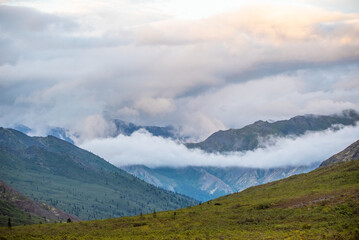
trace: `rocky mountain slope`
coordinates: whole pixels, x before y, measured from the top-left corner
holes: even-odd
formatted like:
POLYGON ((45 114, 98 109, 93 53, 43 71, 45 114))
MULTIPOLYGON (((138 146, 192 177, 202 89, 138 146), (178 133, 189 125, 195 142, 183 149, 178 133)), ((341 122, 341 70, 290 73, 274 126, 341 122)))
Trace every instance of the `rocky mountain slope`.
POLYGON ((359 140, 352 144, 342 151, 334 155, 328 159, 321 163, 320 167, 326 166, 333 163, 343 162, 350 161, 357 159, 359 159, 359 140))
POLYGON ((277 180, 288 177, 292 175, 310 171, 318 167, 319 163, 316 163, 308 166, 273 168, 267 169, 252 168, 230 167, 223 168, 219 167, 184 167, 178 168, 164 167, 150 168, 143 165, 134 165, 120 167, 124 170, 149 183, 168 190, 190 196, 201 201, 207 201, 228 194, 241 191, 249 187, 277 180))
POLYGON ((37 203, 33 200, 25 196, 8 185, 2 181, 0 181, 0 226, 5 226, 8 222, 9 217, 13 226, 23 224, 30 224, 42 222, 66 221, 70 219, 73 221, 79 221, 80 219, 73 215, 66 213, 63 211, 45 203, 37 203))
POLYGON ((356 122, 359 121, 359 114, 353 110, 346 110, 341 114, 324 116, 314 115, 297 116, 287 120, 277 121, 272 123, 265 121, 258 121, 252 124, 246 126, 240 129, 230 129, 228 130, 215 132, 204 141, 199 143, 189 143, 185 146, 189 148, 199 148, 207 152, 220 152, 253 150, 261 146, 271 137, 299 136, 302 135, 308 131, 322 131, 330 128, 334 128, 338 125, 356 125, 356 122))
POLYGON ((123 216, 149 212, 166 210, 189 206, 198 203, 191 198, 160 189, 134 177, 112 165, 94 154, 79 148, 67 142, 51 136, 45 137, 30 137, 16 130, 0 128, 0 179, 4 181, 22 193, 38 202, 44 202, 84 219, 98 219, 123 216))

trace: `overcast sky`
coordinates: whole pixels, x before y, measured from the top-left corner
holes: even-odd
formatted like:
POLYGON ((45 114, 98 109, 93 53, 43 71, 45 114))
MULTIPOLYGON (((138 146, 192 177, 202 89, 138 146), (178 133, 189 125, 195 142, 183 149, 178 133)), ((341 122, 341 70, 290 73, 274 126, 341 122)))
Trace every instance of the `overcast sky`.
POLYGON ((64 127, 94 137, 99 136, 108 130, 108 121, 115 118, 131 121, 138 124, 181 126, 182 132, 188 136, 203 138, 220 129, 238 128, 258 120, 274 120, 285 119, 302 114, 332 114, 348 108, 359 110, 359 2, 355 0, 268 1, 154 0, 105 0, 69 1, 47 0, 0 0, 0 126, 6 126, 21 123, 38 130, 51 126, 64 127))

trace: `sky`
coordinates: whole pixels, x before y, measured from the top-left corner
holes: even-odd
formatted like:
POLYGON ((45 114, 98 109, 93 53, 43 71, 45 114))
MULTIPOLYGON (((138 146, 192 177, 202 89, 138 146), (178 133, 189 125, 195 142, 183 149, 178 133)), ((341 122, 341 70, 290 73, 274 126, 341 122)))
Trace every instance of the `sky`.
POLYGON ((258 120, 278 120, 304 114, 328 114, 337 113, 345 109, 359 109, 359 4, 357 0, 246 1, 132 0, 76 0, 70 1, 46 0, 0 0, 0 126, 24 124, 40 133, 49 126, 63 127, 80 134, 85 141, 105 136, 111 129, 109 123, 113 119, 120 119, 142 125, 174 126, 179 128, 182 134, 198 139, 203 139, 219 129, 239 128, 258 120))

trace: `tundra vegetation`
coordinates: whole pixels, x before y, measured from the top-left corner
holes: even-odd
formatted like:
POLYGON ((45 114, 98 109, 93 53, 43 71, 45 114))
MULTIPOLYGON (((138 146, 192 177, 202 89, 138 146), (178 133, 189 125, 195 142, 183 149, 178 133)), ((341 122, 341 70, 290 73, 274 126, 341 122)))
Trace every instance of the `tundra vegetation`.
POLYGON ((38 225, 12 227, 12 230, 6 227, 0 228, 0 236, 4 239, 140 239, 354 239, 359 239, 359 159, 353 161, 333 164, 319 168, 309 173, 294 176, 274 182, 250 188, 242 192, 229 195, 194 206, 174 211, 167 211, 122 218, 66 223, 54 223, 38 225))

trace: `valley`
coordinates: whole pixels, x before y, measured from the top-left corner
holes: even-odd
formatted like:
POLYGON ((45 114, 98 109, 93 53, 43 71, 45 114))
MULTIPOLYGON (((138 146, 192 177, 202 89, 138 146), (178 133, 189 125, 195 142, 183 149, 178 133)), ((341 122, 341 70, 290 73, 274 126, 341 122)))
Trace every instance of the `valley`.
POLYGON ((85 222, 56 224, 16 227, 10 230, 6 228, 0 228, 0 234, 9 240, 21 238, 26 239, 60 239, 64 238, 81 239, 349 239, 356 240, 359 236, 359 181, 359 159, 347 162, 336 163, 325 166, 308 173, 297 175, 278 181, 258 186, 252 187, 241 192, 229 195, 194 206, 174 211, 168 211, 130 217, 85 222))
POLYGON ((7 240, 20 238, 25 239, 180 239, 292 239, 356 239, 359 235, 359 180, 359 140, 327 160, 307 167, 292 167, 268 169, 198 167, 171 168, 167 167, 151 168, 138 165, 129 166, 124 169, 135 174, 137 178, 121 170, 95 155, 79 148, 70 143, 51 136, 45 137, 31 137, 12 129, 0 128, 1 179, 10 183, 11 187, 3 183, 0 205, 1 221, 0 235, 7 240), (16 226, 18 224, 38 224, 31 226, 16 226), (194 198, 190 198, 173 192, 180 192, 194 198), (11 219, 12 227, 5 227, 11 219))
POLYGON ((125 171, 149 183, 167 190, 183 194, 194 198, 203 202, 225 195, 241 191, 250 187, 277 180, 297 174, 308 172, 318 167, 320 163, 315 163, 308 166, 291 167, 269 168, 257 168, 231 167, 181 167, 174 168, 168 167, 164 167, 150 168, 143 165, 135 165, 120 167, 125 171))
POLYGON ((179 0, 164 1, 152 0, 88 0, 84 1, 34 0, 0 0, 0 240, 283 240, 359 240, 359 0, 309 0, 203 1, 179 0))
MULTIPOLYGON (((157 167, 150 167, 143 165, 135 165, 119 166, 124 170, 137 177, 153 185, 175 192, 190 196, 202 202, 232 193, 239 192, 249 187, 285 178, 296 174, 305 173, 315 169, 320 165, 320 162, 312 162, 311 164, 270 168, 266 167, 259 168, 241 167, 236 166, 224 167, 205 166, 167 167, 169 166, 157 167)), ((203 151, 210 153, 219 152, 224 155, 228 151, 244 153, 248 151, 254 151, 257 149, 264 149, 274 144, 276 140, 287 138, 299 138, 305 134, 312 133, 319 133, 326 130, 338 131, 345 126, 355 126, 359 118, 359 114, 353 110, 346 110, 341 113, 330 115, 310 115, 296 116, 287 120, 282 120, 270 123, 262 120, 256 122, 239 129, 231 129, 224 131, 215 132, 204 141, 199 143, 187 143, 186 146, 191 149, 199 148, 203 151)), ((237 164, 240 165, 240 157, 237 164)))

